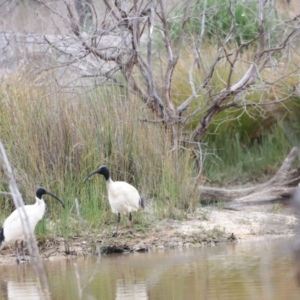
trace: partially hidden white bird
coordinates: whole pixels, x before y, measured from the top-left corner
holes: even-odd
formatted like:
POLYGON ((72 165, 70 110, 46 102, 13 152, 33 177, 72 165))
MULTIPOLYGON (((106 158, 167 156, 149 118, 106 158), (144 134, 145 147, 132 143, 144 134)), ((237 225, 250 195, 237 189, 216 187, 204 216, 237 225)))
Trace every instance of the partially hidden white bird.
MULTIPOLYGON (((23 212, 22 208, 18 208, 11 213, 9 217, 6 218, 0 231, 0 247, 2 243, 15 242, 15 248, 17 260, 17 263, 24 262, 27 260, 25 258, 24 247, 25 234, 22 223, 22 218, 25 225, 25 216, 23 212), (21 261, 19 256, 18 245, 19 240, 21 243, 21 248, 23 256, 23 260, 21 261)), ((64 203, 56 196, 42 187, 39 187, 36 191, 36 200, 35 204, 31 205, 25 205, 24 208, 29 221, 30 229, 33 233, 37 224, 43 217, 45 212, 46 206, 44 201, 42 198, 43 195, 50 195, 62 204, 63 208, 65 208, 64 203)))
POLYGON ((122 181, 115 181, 115 182, 111 179, 110 174, 108 167, 104 165, 99 168, 91 173, 85 178, 84 183, 92 176, 96 174, 103 175, 105 179, 108 193, 108 198, 111 209, 112 212, 118 215, 116 227, 114 232, 113 237, 117 236, 119 226, 121 217, 120 213, 129 213, 130 233, 132 233, 131 228, 132 230, 132 216, 131 212, 141 210, 139 209, 144 209, 144 202, 136 188, 126 182, 122 181))

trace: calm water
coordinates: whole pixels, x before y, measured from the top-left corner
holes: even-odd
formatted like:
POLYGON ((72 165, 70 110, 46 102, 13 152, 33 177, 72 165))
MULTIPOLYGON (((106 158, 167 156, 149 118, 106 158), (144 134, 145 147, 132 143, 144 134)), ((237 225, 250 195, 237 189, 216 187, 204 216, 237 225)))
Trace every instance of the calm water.
MULTIPOLYGON (((181 250, 102 256, 97 264, 97 259, 80 259, 45 262, 45 267, 48 279, 51 299, 75 300, 79 299, 79 290, 82 290, 82 299, 128 299, 132 300, 157 299, 244 299, 300 299, 300 290, 295 282, 293 264, 287 245, 290 240, 277 240, 270 242, 250 242, 197 249, 181 250)), ((40 299, 30 264, 24 265, 0 266, 0 299, 14 299, 31 300, 40 299)))

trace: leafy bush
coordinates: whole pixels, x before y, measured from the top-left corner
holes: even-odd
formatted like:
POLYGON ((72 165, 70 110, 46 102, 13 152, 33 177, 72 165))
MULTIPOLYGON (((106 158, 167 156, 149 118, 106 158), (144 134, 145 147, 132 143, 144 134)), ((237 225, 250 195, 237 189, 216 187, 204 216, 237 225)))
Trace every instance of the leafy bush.
MULTIPOLYGON (((187 37, 197 36, 201 33, 203 13, 205 10, 205 37, 208 39, 223 39, 229 34, 232 24, 235 24, 233 35, 236 42, 240 44, 240 43, 248 41, 256 37, 258 33, 257 8, 255 1, 244 1, 240 0, 230 4, 230 2, 226 0, 208 0, 206 8, 205 9, 203 1, 194 1, 192 11, 193 13, 186 23, 184 31, 187 37)), ((180 31, 182 19, 182 12, 177 12, 175 17, 170 21, 169 25, 172 41, 176 42, 178 39, 180 31)))

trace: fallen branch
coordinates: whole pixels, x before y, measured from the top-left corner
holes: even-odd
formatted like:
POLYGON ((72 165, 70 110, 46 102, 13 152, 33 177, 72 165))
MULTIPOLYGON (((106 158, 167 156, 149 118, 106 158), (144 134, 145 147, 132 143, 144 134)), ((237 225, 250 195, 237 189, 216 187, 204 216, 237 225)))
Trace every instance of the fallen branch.
POLYGON ((276 202, 283 202, 292 196, 300 181, 300 167, 292 170, 292 164, 300 151, 295 146, 290 152, 279 169, 273 177, 269 180, 267 182, 246 188, 230 189, 211 187, 200 186, 199 188, 201 203, 206 204, 223 201, 224 202, 233 202, 244 203, 241 205, 250 205, 271 204, 276 200, 276 202))

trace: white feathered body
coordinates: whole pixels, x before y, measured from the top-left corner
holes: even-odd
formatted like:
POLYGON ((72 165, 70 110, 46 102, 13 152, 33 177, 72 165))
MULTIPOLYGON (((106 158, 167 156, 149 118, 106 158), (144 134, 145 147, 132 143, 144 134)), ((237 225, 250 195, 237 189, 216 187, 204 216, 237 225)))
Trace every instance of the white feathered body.
MULTIPOLYGON (((26 224, 25 217, 22 208, 19 208, 14 211, 11 214, 3 223, 4 237, 4 242, 9 242, 19 240, 25 240, 25 236, 22 223, 21 216, 24 221, 24 224, 26 224)), ((30 224, 30 228, 33 232, 37 224, 42 218, 45 212, 45 204, 44 200, 36 198, 36 203, 32 205, 25 205, 24 208, 30 224)))
POLYGON ((111 209, 113 213, 129 213, 133 211, 137 211, 140 207, 141 198, 136 188, 126 182, 120 181, 113 182, 110 178, 106 181, 108 193, 108 198, 111 209))

